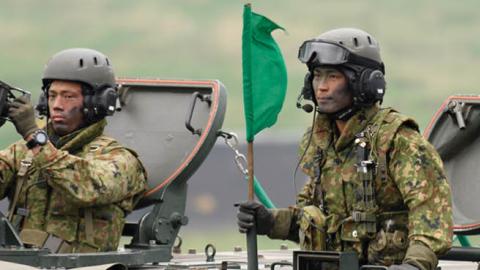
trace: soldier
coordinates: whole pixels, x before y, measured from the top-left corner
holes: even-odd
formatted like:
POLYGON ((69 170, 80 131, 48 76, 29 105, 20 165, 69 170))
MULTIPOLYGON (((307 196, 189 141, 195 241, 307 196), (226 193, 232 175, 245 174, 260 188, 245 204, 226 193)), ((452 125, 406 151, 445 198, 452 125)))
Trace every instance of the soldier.
POLYGON ((270 210, 256 202, 245 202, 240 205, 238 216, 239 230, 244 233, 255 225, 258 233, 277 239, 287 239, 298 242, 303 250, 357 251, 361 263, 387 265, 389 269, 412 270, 416 269, 435 270, 438 262, 437 257, 450 249, 452 238, 452 217, 450 190, 439 155, 432 146, 422 137, 414 120, 401 114, 390 108, 380 108, 385 89, 384 66, 380 56, 378 42, 369 34, 359 29, 343 28, 329 31, 303 43, 299 51, 299 60, 307 65, 308 70, 302 95, 307 99, 311 98, 318 114, 312 127, 305 133, 300 149, 300 166, 310 178, 298 196, 296 205, 285 209, 270 210))
POLYGON ((68 49, 55 54, 47 63, 42 77, 43 91, 38 108, 43 108, 48 120, 46 127, 42 129, 38 127, 35 119, 33 106, 25 96, 19 97, 10 105, 8 114, 23 139, 17 142, 0 152, 0 197, 8 196, 10 200, 9 219, 19 231, 21 240, 29 247, 48 247, 51 251, 60 253, 81 252, 113 251, 117 249, 124 224, 124 216, 132 210, 145 188, 146 182, 145 171, 135 152, 122 146, 115 140, 102 134, 106 123, 105 116, 113 114, 115 108, 116 88, 114 73, 108 58, 100 52, 89 49, 68 49))

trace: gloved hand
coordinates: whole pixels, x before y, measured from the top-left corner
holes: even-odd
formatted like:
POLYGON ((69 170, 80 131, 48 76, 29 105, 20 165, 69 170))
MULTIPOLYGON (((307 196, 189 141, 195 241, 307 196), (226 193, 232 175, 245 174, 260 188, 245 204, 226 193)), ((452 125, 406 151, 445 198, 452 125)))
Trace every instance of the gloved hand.
POLYGON ((438 259, 435 253, 428 247, 420 241, 416 241, 412 243, 411 242, 407 250, 405 257, 403 261, 404 264, 416 265, 418 269, 427 270, 435 270, 438 264, 438 259))
POLYGON ((406 263, 399 265, 390 265, 392 266, 388 267, 388 270, 418 270, 420 269, 412 265, 408 264, 404 264, 406 263))
POLYGON ((14 124, 18 133, 24 138, 28 137, 32 133, 38 129, 35 119, 34 108, 30 102, 29 97, 24 95, 19 97, 9 104, 8 115, 14 124))
POLYGON ((246 233, 250 229, 256 226, 256 230, 258 235, 265 235, 269 233, 272 228, 274 224, 274 218, 272 213, 261 204, 255 201, 244 201, 239 204, 239 210, 237 216, 237 223, 239 227, 239 231, 242 233, 246 233))

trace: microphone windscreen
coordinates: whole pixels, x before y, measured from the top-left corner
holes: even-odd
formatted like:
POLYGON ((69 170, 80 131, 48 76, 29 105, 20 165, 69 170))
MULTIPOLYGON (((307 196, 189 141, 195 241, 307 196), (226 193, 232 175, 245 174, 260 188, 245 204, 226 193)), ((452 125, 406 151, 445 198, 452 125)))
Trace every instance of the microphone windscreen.
POLYGON ((306 104, 302 106, 302 108, 305 112, 310 113, 313 111, 313 106, 309 104, 306 104))

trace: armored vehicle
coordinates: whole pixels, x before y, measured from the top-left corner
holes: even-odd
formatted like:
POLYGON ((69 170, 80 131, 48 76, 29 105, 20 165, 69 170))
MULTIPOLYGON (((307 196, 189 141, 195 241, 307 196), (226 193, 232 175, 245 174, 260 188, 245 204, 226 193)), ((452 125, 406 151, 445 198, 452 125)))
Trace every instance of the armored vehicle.
MULTIPOLYGON (((245 251, 216 252, 215 246, 205 245, 205 254, 190 254, 178 253, 175 242, 180 228, 188 224, 188 218, 185 214, 188 180, 207 156, 218 137, 231 138, 231 134, 221 130, 226 107, 226 90, 220 81, 211 80, 120 79, 118 113, 109 119, 107 133, 137 151, 146 168, 149 178, 149 187, 137 208, 128 218, 122 235, 132 238, 130 242, 115 252, 56 254, 46 248, 40 249, 25 248, 15 230, 4 216, 0 214, 0 269, 30 269, 34 268, 57 269, 97 266, 96 269, 247 269, 247 255, 245 251)), ((480 96, 455 96, 447 99, 435 115, 425 132, 426 136, 438 150, 445 164, 453 192, 455 232, 463 244, 468 245, 466 235, 478 234, 480 230, 480 211, 476 205, 475 199, 480 190, 480 185, 475 177, 480 174, 480 169, 476 157, 480 153, 478 136, 480 129, 480 96)), ((330 252, 309 252, 297 250, 282 249, 262 251, 258 253, 259 269, 329 269, 333 267, 339 269, 387 269, 382 266, 359 266, 356 255, 352 253, 330 252)), ((441 259, 441 269, 476 269, 480 260, 480 248, 464 247, 455 247, 441 259)), ((8 99, 8 95, 0 90, 0 106, 8 99)))

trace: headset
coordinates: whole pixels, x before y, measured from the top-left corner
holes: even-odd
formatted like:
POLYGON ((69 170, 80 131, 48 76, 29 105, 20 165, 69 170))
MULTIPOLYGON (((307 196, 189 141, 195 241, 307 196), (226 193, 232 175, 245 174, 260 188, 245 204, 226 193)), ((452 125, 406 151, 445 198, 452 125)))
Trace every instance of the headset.
POLYGON ((315 106, 317 104, 316 100, 314 97, 314 91, 312 83, 313 77, 311 73, 312 72, 307 72, 307 73, 304 78, 304 84, 297 99, 296 103, 296 107, 300 109, 300 108, 304 110, 305 112, 309 113, 313 111, 313 107, 312 105, 307 103, 303 103, 304 100, 308 100, 313 102, 315 106))
MULTIPOLYGON (((107 116, 113 115, 116 109, 116 106, 118 95, 116 88, 108 84, 104 84, 94 89, 93 89, 84 83, 80 82, 82 86, 82 93, 84 97, 83 107, 83 111, 87 124, 91 124, 97 122, 107 116)), ((49 117, 48 98, 48 90, 51 84, 48 84, 42 89, 36 109, 39 113, 41 115, 49 117)))
POLYGON ((379 101, 381 104, 383 101, 383 97, 385 93, 386 85, 384 74, 385 73, 383 65, 378 69, 351 64, 347 64, 340 67, 348 79, 349 89, 351 89, 353 93, 353 105, 359 107, 368 107, 379 101))
MULTIPOLYGON (((372 105, 378 101, 382 103, 386 87, 386 82, 384 76, 384 69, 383 65, 379 68, 373 68, 352 64, 345 64, 336 66, 347 77, 348 87, 352 92, 353 96, 353 107, 367 107, 372 105)), ((313 67, 310 67, 304 78, 304 84, 297 99, 296 107, 301 108, 308 113, 314 110, 311 104, 302 104, 304 100, 311 100, 317 107, 317 104, 312 83, 313 79, 313 67)))

